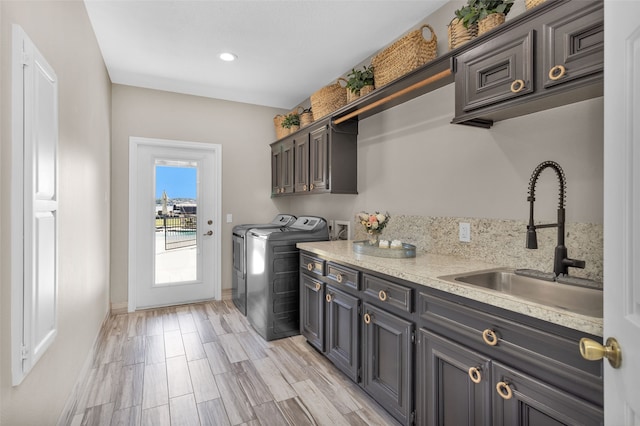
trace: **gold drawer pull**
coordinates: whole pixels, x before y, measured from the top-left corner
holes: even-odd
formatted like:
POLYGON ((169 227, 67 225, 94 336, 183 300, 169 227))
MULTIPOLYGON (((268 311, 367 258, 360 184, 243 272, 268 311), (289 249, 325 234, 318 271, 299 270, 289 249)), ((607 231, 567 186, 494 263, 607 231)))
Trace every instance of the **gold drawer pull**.
POLYGON ((379 300, 382 301, 386 301, 387 299, 387 294, 384 290, 380 290, 378 294, 379 300))
POLYGON ((279 194, 280 192, 280 188, 276 188, 276 194, 279 194))
POLYGON ((521 91, 525 88, 525 83, 523 80, 519 79, 518 79, 514 81, 513 81, 511 85, 510 89, 512 93, 517 93, 521 91))
POLYGON ((556 65, 550 69, 549 74, 548 73, 549 79, 550 79, 554 81, 558 80, 564 76, 566 72, 566 68, 564 66, 560 65, 556 65))
POLYGON ((307 266, 308 271, 313 271, 314 267, 313 263, 308 263, 307 266))
POLYGON ((284 187, 282 188, 281 189, 281 193, 285 193, 286 191, 284 187))
POLYGON ((314 184, 310 184, 310 190, 313 190, 314 188, 314 184))
POLYGON ((365 324, 370 324, 371 320, 371 317, 369 313, 365 313, 363 317, 365 324))
POLYGON ((485 329, 482 334, 483 339, 485 343, 491 346, 496 346, 498 343, 498 338, 496 334, 493 330, 489 329, 485 329))
POLYGON ((481 369, 478 367, 470 367, 468 371, 469 376, 472 382, 476 383, 476 384, 480 383, 482 379, 480 371, 481 369))
POLYGON ((325 298, 328 303, 330 303, 332 300, 332 296, 331 294, 327 294, 325 298))
POLYGON ((338 283, 342 283, 343 281, 343 275, 341 273, 337 273, 336 276, 336 280, 338 283))
POLYGON ((320 283, 316 283, 315 286, 315 288, 318 292, 321 289, 322 285, 320 283))
POLYGON ((496 384, 496 390, 500 397, 501 397, 506 400, 508 400, 512 398, 513 394, 512 390, 508 383, 501 381, 496 384))
POLYGON ((305 183, 303 186, 303 191, 307 191, 307 186, 305 183))

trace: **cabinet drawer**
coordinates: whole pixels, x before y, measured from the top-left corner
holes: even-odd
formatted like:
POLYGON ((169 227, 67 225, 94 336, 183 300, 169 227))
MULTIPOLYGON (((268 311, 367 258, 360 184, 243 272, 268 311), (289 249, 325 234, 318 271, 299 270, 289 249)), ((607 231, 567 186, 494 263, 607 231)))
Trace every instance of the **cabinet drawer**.
POLYGON ((360 289, 359 282, 359 271, 355 270, 330 262, 328 262, 326 266, 326 275, 331 284, 340 288, 342 286, 356 290, 356 291, 360 289))
POLYGON ((418 297, 418 312, 423 325, 427 328, 498 360, 517 366, 524 371, 598 404, 602 404, 602 364, 585 360, 580 356, 578 338, 572 338, 539 328, 534 327, 456 302, 421 292, 418 297))
POLYGON ((562 17, 543 26, 543 41, 544 51, 542 72, 543 86, 547 88, 562 84, 594 74, 603 72, 604 66, 604 17, 603 6, 602 2, 590 3, 574 2, 579 4, 568 4, 567 8, 572 8, 571 12, 562 17))
POLYGON ((384 305, 392 306, 407 312, 413 312, 413 307, 412 299, 413 290, 409 287, 380 278, 365 274, 363 278, 364 295, 384 305))
POLYGON ((535 31, 531 30, 525 34, 518 36, 511 34, 507 34, 492 41, 490 46, 480 46, 462 55, 458 60, 460 77, 456 78, 456 93, 462 95, 462 111, 466 112, 534 92, 534 68, 533 51, 535 31))
POLYGON ((314 257, 306 254, 300 254, 300 268, 302 272, 304 272, 320 276, 325 276, 325 261, 319 258, 314 257))

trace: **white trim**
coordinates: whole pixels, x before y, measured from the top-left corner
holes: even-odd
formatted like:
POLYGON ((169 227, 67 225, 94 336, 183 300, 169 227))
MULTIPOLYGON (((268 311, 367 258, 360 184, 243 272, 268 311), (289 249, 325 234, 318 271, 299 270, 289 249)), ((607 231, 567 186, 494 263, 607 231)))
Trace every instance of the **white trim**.
POLYGON ((129 203, 128 232, 129 236, 128 253, 128 311, 133 312, 136 308, 136 288, 132 284, 135 280, 135 269, 131 267, 136 264, 136 226, 135 213, 138 208, 135 188, 137 188, 137 167, 138 147, 145 146, 162 148, 193 149, 210 151, 214 152, 216 188, 214 192, 215 214, 213 227, 215 236, 214 242, 214 250, 216 254, 214 260, 214 296, 216 300, 221 300, 222 295, 221 282, 221 235, 222 165, 221 161, 222 153, 222 145, 196 142, 137 137, 131 136, 129 140, 129 203))

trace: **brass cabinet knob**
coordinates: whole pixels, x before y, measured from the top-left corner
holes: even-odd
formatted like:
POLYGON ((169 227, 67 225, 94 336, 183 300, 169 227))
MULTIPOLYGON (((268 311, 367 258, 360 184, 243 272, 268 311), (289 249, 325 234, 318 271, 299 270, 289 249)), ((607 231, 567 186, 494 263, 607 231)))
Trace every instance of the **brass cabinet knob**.
POLYGON ((321 289, 322 285, 320 283, 316 283, 315 286, 315 288, 318 292, 321 289))
POLYGON ((370 314, 366 313, 365 313, 363 317, 363 319, 365 323, 366 324, 370 324, 371 320, 371 318, 370 314))
POLYGON ((506 400, 508 400, 512 398, 513 394, 512 390, 508 383, 504 381, 501 381, 496 384, 496 390, 500 397, 501 397, 506 400))
POLYGON ((341 273, 337 273, 336 276, 336 280, 338 283, 342 283, 343 281, 343 275, 341 273))
POLYGON ((620 347, 616 339, 611 337, 606 340, 606 347, 593 340, 588 338, 582 338, 579 343, 580 352, 583 358, 587 360, 600 360, 604 358, 608 359, 610 364, 614 368, 619 368, 622 360, 622 355, 620 347))
POLYGON ((476 384, 480 383, 482 379, 480 371, 481 369, 478 367, 470 367, 468 371, 469 376, 472 382, 476 383, 476 384))
POLYGON ((378 294, 379 300, 382 301, 386 301, 387 299, 387 294, 384 290, 380 290, 378 294))
POLYGON ((307 191, 307 186, 305 183, 303 186, 303 191, 307 191))
POLYGON ((281 189, 281 193, 285 193, 286 191, 284 187, 282 188, 281 189))
POLYGON ((498 343, 498 338, 496 334, 493 330, 489 329, 485 329, 482 334, 483 339, 486 344, 492 346, 496 346, 498 343))
POLYGON ((521 91, 525 88, 525 83, 523 80, 519 79, 518 79, 513 82, 512 83, 510 89, 512 93, 517 93, 521 91))
POLYGON ((313 190, 314 188, 314 184, 310 184, 310 190, 313 190))
POLYGON ((314 267, 313 263, 308 263, 307 266, 308 271, 312 271, 314 268, 314 267))
POLYGON ((556 65, 550 69, 549 74, 548 73, 549 79, 550 79, 554 81, 558 80, 564 76, 566 72, 566 68, 564 66, 560 65, 556 65))
POLYGON ((328 303, 330 303, 332 300, 332 296, 331 294, 327 294, 325 298, 328 303))

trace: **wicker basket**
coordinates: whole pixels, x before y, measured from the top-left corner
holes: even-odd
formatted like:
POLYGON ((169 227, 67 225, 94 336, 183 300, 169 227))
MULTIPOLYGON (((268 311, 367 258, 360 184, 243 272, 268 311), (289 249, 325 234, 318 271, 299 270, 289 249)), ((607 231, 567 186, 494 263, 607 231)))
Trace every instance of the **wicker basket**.
POLYGON ((356 100, 360 97, 360 92, 358 91, 354 92, 349 89, 347 89, 347 103, 350 103, 356 100))
POLYGON ((313 113, 311 108, 307 109, 304 109, 302 113, 300 115, 300 127, 303 127, 310 124, 314 121, 313 113))
POLYGON ((364 96, 372 92, 375 88, 375 86, 373 85, 366 85, 360 89, 360 96, 364 96))
POLYGON ((347 91, 345 87, 340 84, 341 80, 346 83, 345 78, 338 78, 337 82, 322 88, 311 95, 310 98, 312 108, 315 119, 321 118, 342 107, 347 104, 347 91))
POLYGON ((448 27, 448 39, 449 50, 452 50, 475 38, 478 34, 478 28, 477 24, 473 24, 470 28, 466 28, 461 20, 455 17, 451 22, 448 27))
POLYGON ((285 115, 284 115, 279 114, 274 117, 273 122, 274 120, 274 126, 277 140, 282 138, 289 134, 289 132, 287 128, 282 127, 282 123, 285 117, 285 115))
POLYGON ((526 10, 528 10, 537 6, 543 3, 544 3, 545 0, 525 0, 525 4, 526 10))
POLYGON ((492 13, 487 16, 483 19, 478 22, 478 35, 483 34, 500 25, 505 22, 505 15, 502 13, 492 13))
POLYGON ((434 59, 437 54, 437 37, 432 27, 426 24, 419 29, 410 32, 374 56, 371 62, 374 70, 374 78, 376 87, 381 87, 434 59), (426 27, 431 31, 431 39, 427 41, 424 37, 423 32, 426 27))

